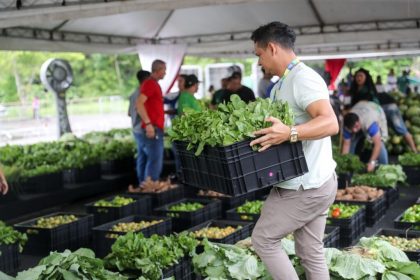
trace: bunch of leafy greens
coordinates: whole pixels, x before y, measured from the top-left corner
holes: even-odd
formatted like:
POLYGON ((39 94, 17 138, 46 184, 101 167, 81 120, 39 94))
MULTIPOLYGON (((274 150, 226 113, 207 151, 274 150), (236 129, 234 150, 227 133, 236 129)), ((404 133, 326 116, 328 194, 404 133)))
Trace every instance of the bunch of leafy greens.
MULTIPOLYGON (((8 226, 2 221, 0 221, 0 244, 10 245, 13 244, 18 244, 19 248, 19 252, 22 252, 23 248, 26 243, 28 239, 26 234, 23 234, 18 231, 14 230, 12 227, 8 226)), ((1 250, 0 253, 1 255, 1 250)))
POLYGON ((190 150, 196 147, 196 155, 200 155, 205 145, 213 146, 227 146, 246 139, 256 137, 252 134, 257 130, 268 127, 271 125, 264 120, 270 116, 280 119, 285 125, 292 125, 294 121, 293 114, 287 103, 283 103, 279 101, 273 102, 269 99, 257 99, 257 101, 247 104, 236 95, 232 95, 230 103, 219 105, 217 111, 209 110, 205 110, 201 112, 188 111, 183 115, 173 120, 172 127, 168 132, 169 136, 172 141, 183 141, 188 143, 187 149, 190 150))
POLYGON ((420 166, 420 154, 410 153, 404 153, 403 155, 399 155, 398 158, 399 163, 404 166, 420 166))
POLYGON ((41 260, 37 267, 18 273, 16 280, 46 280, 48 279, 61 280, 125 280, 129 278, 123 276, 118 273, 111 272, 105 269, 102 260, 95 258, 94 252, 89 249, 82 248, 72 253, 71 251, 67 250, 61 253, 55 252, 50 253, 50 255, 41 260))
POLYGON ((135 233, 129 232, 128 234, 119 237, 113 245, 111 253, 105 258, 106 266, 112 269, 117 269, 122 272, 125 271, 138 271, 145 279, 154 280, 162 279, 162 271, 179 263, 185 257, 194 253, 198 242, 192 235, 184 233, 178 235, 164 236, 153 235, 149 238, 145 238, 142 233, 135 233))
POLYGON ((360 160, 358 156, 351 154, 347 154, 343 155, 335 153, 334 154, 334 160, 336 161, 337 165, 336 170, 337 174, 350 173, 357 173, 361 172, 364 168, 364 165, 360 160))
POLYGON ((354 175, 352 178, 352 185, 363 185, 375 187, 390 187, 395 188, 398 182, 405 183, 406 179, 407 179, 406 175, 402 169, 401 165, 380 165, 378 169, 373 173, 362 174, 354 175))

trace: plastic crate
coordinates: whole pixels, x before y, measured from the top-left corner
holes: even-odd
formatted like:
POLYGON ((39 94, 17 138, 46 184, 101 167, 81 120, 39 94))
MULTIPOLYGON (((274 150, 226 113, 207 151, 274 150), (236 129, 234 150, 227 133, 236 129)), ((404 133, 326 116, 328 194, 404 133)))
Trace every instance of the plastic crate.
POLYGON ((255 199, 264 200, 265 200, 270 193, 273 187, 274 186, 270 186, 268 187, 262 188, 254 192, 255 199))
POLYGON ((162 215, 172 217, 172 227, 175 232, 179 232, 212 219, 216 219, 221 217, 221 202, 216 200, 201 199, 195 198, 186 198, 175 202, 171 203, 155 209, 154 212, 159 215, 162 215), (181 203, 185 203, 188 202, 195 202, 200 203, 204 205, 204 207, 195 211, 191 212, 177 211, 170 211, 169 208, 174 205, 181 203))
POLYGON ((403 170, 407 176, 407 183, 411 186, 415 186, 420 184, 420 167, 407 166, 403 166, 403 170))
POLYGON ((226 218, 230 220, 242 221, 246 221, 251 222, 254 224, 256 223, 260 216, 260 214, 239 213, 237 212, 237 208, 236 208, 226 211, 226 218))
MULTIPOLYGON (((396 236, 406 238, 408 239, 413 238, 420 238, 420 231, 405 230, 397 229, 379 229, 375 234, 375 236, 382 236, 380 235, 389 236, 396 236)), ((411 261, 416 261, 414 262, 420 263, 420 247, 418 250, 414 251, 404 251, 404 252, 408 257, 411 261)))
POLYGON ((387 209, 386 204, 386 195, 384 191, 384 195, 372 201, 360 201, 340 200, 336 200, 336 202, 345 203, 349 204, 364 205, 366 209, 366 216, 365 214, 366 221, 366 225, 371 227, 372 226, 373 226, 384 217, 387 209))
POLYGON ((188 232, 192 232, 208 227, 218 227, 223 228, 229 226, 236 227, 241 226, 242 228, 237 230, 231 234, 221 239, 216 239, 208 238, 209 241, 217 243, 230 244, 234 244, 241 240, 251 236, 253 225, 253 223, 247 222, 238 221, 220 220, 212 220, 193 227, 187 230, 188 232))
POLYGON ((340 229, 339 237, 340 235, 340 247, 345 247, 350 246, 356 242, 361 236, 366 227, 366 219, 365 221, 366 210, 363 205, 351 218, 343 219, 327 218, 327 224, 331 226, 338 226, 340 229))
POLYGON ((147 196, 151 198, 152 208, 156 208, 184 198, 184 186, 179 184, 176 188, 170 189, 164 192, 156 193, 135 193, 127 192, 126 194, 131 196, 132 197, 142 197, 147 196))
POLYGON ((149 237, 153 234, 164 235, 170 234, 172 231, 172 225, 171 218, 167 217, 149 216, 143 216, 135 215, 127 217, 96 227, 92 229, 93 234, 94 248, 97 257, 101 258, 107 255, 110 251, 111 246, 115 241, 115 239, 110 237, 109 234, 121 235, 125 235, 126 232, 111 231, 111 227, 119 223, 138 222, 142 221, 163 220, 162 222, 148 227, 136 232, 141 232, 145 237, 149 237))
POLYGON ((420 222, 418 222, 414 223, 401 221, 401 220, 403 216, 405 211, 399 215, 394 221, 394 227, 400 229, 405 229, 420 230, 420 222))
POLYGON ((391 205, 399 199, 400 192, 398 186, 394 188, 380 187, 377 188, 380 189, 384 190, 384 191, 386 195, 386 208, 389 209, 391 205))
POLYGON ((28 194, 36 194, 54 191, 57 190, 62 189, 63 185, 62 172, 55 172, 57 173, 52 173, 31 177, 24 181, 17 183, 12 184, 16 193, 23 195, 28 194))
POLYGON ((323 240, 325 249, 326 248, 338 248, 340 244, 340 228, 336 226, 329 226, 327 225, 325 229, 325 235, 326 235, 323 240))
POLYGON ((351 186, 351 182, 352 174, 350 173, 339 173, 341 174, 337 174, 338 188, 339 189, 344 189, 351 186))
MULTIPOLYGON (((140 197, 123 194, 119 196, 130 198, 133 198, 135 201, 127 205, 119 207, 111 207, 93 206, 97 201, 89 203, 85 205, 86 212, 94 215, 94 225, 96 226, 100 225, 123 218, 132 215, 145 215, 150 214, 151 210, 151 198, 148 196, 144 196, 140 197)), ((116 195, 105 198, 104 200, 110 201, 114 199, 116 195)))
POLYGON ((249 144, 250 140, 246 140, 224 147, 214 147, 206 146, 203 151, 198 157, 194 155, 194 150, 187 151, 187 143, 183 142, 175 142, 177 152, 180 158, 182 173, 182 180, 185 184, 198 188, 207 189, 234 196, 246 193, 303 175, 308 170, 301 142, 294 143, 286 142, 274 146, 263 152, 253 151, 249 144))
POLYGON ((247 201, 251 201, 255 199, 255 192, 252 192, 237 196, 223 196, 219 197, 207 196, 202 196, 197 194, 196 197, 199 198, 212 199, 221 201, 222 205, 222 210, 224 214, 227 210, 238 207, 247 201))
POLYGON ((164 279, 172 277, 177 280, 194 280, 193 276, 194 276, 192 269, 192 260, 189 258, 185 257, 177 264, 170 268, 163 270, 163 275, 162 279, 164 279))
POLYGON ((71 184, 84 183, 93 181, 98 180, 101 178, 101 167, 99 163, 98 164, 90 165, 83 168, 82 169, 76 168, 71 169, 63 170, 63 182, 67 184, 71 184))
POLYGON ((131 172, 134 168, 135 167, 134 158, 132 157, 125 157, 127 158, 122 158, 114 160, 103 161, 100 163, 101 169, 102 174, 120 174, 127 173, 131 172))
POLYGON ((92 215, 68 213, 64 212, 58 212, 39 217, 20 223, 14 225, 15 229, 23 233, 26 233, 28 237, 28 241, 24 248, 24 254, 45 255, 52 251, 62 251, 66 249, 70 249, 72 250, 89 245, 91 234, 90 228, 91 229, 93 223, 93 219, 92 215), (59 226, 51 229, 35 227, 36 221, 40 218, 46 218, 58 215, 75 215, 78 219, 77 221, 59 226))
POLYGON ((1 271, 7 274, 15 274, 18 270, 20 261, 19 254, 19 248, 18 244, 9 244, 11 245, 0 244, 0 271, 1 271))

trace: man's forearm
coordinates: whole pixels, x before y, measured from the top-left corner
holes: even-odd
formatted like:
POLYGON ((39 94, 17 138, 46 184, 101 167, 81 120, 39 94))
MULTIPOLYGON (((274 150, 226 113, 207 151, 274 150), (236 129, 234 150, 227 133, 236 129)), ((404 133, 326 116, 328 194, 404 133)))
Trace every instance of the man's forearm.
POLYGON ((348 140, 344 140, 342 150, 342 154, 348 154, 350 151, 351 142, 348 140))
POLYGON ((299 136, 299 140, 315 140, 334 135, 338 133, 338 124, 336 118, 332 118, 331 116, 318 116, 306 123, 296 126, 299 136))
POLYGON ((149 123, 150 122, 150 118, 149 117, 146 109, 144 105, 144 103, 139 102, 137 105, 137 110, 141 118, 145 123, 149 123))
POLYGON ((382 141, 378 141, 380 142, 375 142, 373 148, 371 156, 369 161, 375 161, 379 158, 381 146, 382 145, 382 141))

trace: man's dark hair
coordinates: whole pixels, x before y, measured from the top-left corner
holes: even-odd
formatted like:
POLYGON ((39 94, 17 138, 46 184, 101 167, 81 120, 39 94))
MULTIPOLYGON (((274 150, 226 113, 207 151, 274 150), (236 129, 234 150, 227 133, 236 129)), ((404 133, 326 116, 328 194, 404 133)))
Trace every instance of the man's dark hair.
POLYGON ((233 72, 231 76, 233 78, 237 78, 242 79, 242 73, 237 71, 235 72, 233 72))
POLYGON ((261 26, 252 33, 251 38, 254 42, 258 44, 258 46, 262 48, 266 48, 269 42, 278 43, 282 48, 287 49, 294 49, 294 44, 296 39, 296 35, 292 28, 286 24, 279 22, 272 22, 265 25, 261 26))
POLYGON ((141 83, 149 77, 151 73, 148 71, 143 70, 139 70, 136 75, 139 83, 141 84, 141 83))
POLYGON ((350 112, 351 113, 347 113, 344 117, 344 127, 351 130, 359 119, 358 115, 350 112))

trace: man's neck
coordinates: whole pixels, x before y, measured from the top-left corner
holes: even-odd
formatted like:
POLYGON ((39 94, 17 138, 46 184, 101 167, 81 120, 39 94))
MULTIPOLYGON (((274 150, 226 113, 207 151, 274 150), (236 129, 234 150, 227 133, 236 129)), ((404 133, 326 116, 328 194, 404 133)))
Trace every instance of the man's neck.
POLYGON ((157 81, 159 81, 159 78, 157 73, 152 73, 150 76, 151 78, 157 81))
POLYGON ((279 77, 282 77, 284 74, 288 66, 291 62, 297 58, 297 57, 293 51, 290 51, 292 52, 286 54, 285 58, 280 62, 279 77))

